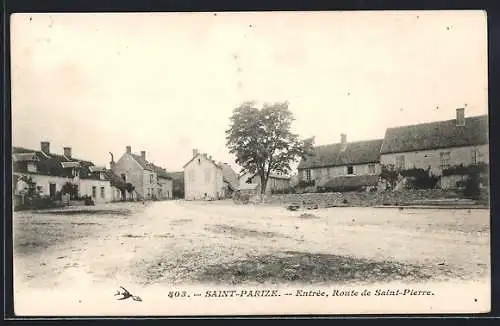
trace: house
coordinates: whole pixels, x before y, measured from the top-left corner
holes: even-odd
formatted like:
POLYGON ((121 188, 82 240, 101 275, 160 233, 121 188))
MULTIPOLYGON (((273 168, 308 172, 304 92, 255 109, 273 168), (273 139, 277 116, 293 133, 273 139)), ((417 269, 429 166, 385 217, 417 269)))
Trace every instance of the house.
POLYGON ((135 188, 135 193, 138 199, 146 200, 167 199, 172 198, 172 191, 173 189, 172 178, 165 169, 146 160, 146 151, 141 151, 140 155, 131 152, 131 146, 126 146, 125 152, 116 163, 113 159, 110 163, 111 170, 122 178, 126 183, 130 183, 135 188))
POLYGON ((184 166, 184 191, 186 200, 200 200, 207 199, 216 200, 226 198, 230 196, 235 191, 238 186, 238 178, 236 173, 227 163, 218 163, 205 153, 201 154, 197 149, 193 149, 193 154, 190 160, 184 166))
POLYGON ((341 142, 337 143, 313 147, 312 151, 306 157, 301 159, 298 166, 298 172, 299 184, 318 187, 322 187, 336 191, 360 189, 364 188, 369 189, 377 186, 381 170, 380 161, 380 151, 383 140, 381 139, 351 142, 347 142, 347 135, 341 134, 341 142))
MULTIPOLYGON (((282 192, 290 188, 290 182, 291 178, 287 175, 276 173, 270 173, 266 187, 266 193, 273 193, 282 192)), ((261 180, 260 176, 256 173, 253 174, 249 173, 245 173, 240 176, 240 184, 246 183, 247 184, 258 184, 260 191, 261 184, 261 180)))
POLYGON ((19 147, 13 147, 13 173, 14 195, 19 195, 25 193, 27 189, 26 178, 30 178, 35 185, 37 193, 42 197, 59 198, 64 187, 70 185, 76 189, 74 196, 79 197, 88 196, 93 198, 95 203, 111 202, 115 199, 114 194, 117 188, 108 180, 109 172, 105 168, 96 166, 91 162, 73 157, 71 147, 64 147, 62 155, 50 152, 50 142, 42 141, 40 150, 36 150, 19 147))
POLYGON ((455 119, 397 127, 387 129, 381 149, 381 164, 402 170, 414 168, 421 169, 429 169, 433 175, 441 176, 441 188, 454 188, 462 176, 458 175, 451 175, 443 176, 443 172, 458 166, 466 167, 481 164, 489 164, 488 129, 488 116, 484 115, 469 117, 465 117, 465 108, 457 108, 455 119))

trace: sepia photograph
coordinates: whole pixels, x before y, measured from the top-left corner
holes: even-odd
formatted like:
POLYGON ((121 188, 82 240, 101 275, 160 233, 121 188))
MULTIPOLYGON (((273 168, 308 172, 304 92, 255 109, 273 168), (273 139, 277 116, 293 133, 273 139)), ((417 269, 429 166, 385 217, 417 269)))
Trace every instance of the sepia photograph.
POLYGON ((10 16, 12 149, 13 301, 16 316, 178 316, 427 314, 486 313, 491 309, 490 195, 487 16, 485 11, 440 11, 200 12, 104 13, 20 13, 10 16))

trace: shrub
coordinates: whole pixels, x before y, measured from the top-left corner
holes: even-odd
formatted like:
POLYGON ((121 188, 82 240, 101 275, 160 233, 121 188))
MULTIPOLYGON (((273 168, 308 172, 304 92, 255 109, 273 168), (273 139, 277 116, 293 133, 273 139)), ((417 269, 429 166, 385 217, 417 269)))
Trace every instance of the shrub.
POLYGON ((78 185, 75 184, 70 182, 67 182, 62 186, 61 190, 61 194, 69 194, 71 199, 76 199, 78 196, 78 185))
POLYGON ((59 207, 60 205, 55 202, 50 198, 46 197, 33 197, 31 198, 27 198, 24 204, 20 204, 15 206, 14 209, 16 211, 20 210, 37 209, 49 209, 59 207))
POLYGON ((381 173, 380 176, 381 180, 385 181, 390 189, 394 189, 399 178, 399 173, 397 169, 395 169, 394 165, 383 165, 381 169, 381 173))
POLYGON ((470 175, 473 173, 483 173, 487 174, 489 169, 489 165, 487 163, 481 162, 480 163, 472 165, 465 166, 462 164, 454 166, 449 167, 449 168, 443 170, 443 176, 458 175, 470 175))
POLYGON ((435 189, 441 177, 433 175, 430 171, 430 167, 426 170, 419 168, 414 168, 406 170, 403 170, 400 172, 402 176, 407 178, 406 188, 411 189, 435 189))
POLYGON ((465 182, 465 187, 463 192, 465 197, 471 199, 476 200, 480 199, 481 194, 480 187, 480 177, 478 172, 474 172, 469 175, 469 176, 465 182))

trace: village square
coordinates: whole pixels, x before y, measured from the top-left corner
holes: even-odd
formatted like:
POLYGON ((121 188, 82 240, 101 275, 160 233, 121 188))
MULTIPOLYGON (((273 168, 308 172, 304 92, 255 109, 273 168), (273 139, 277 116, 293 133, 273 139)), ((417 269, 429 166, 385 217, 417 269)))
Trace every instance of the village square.
MULTIPOLYGON (((481 15, 438 17, 431 15, 342 15, 277 13, 272 20, 263 14, 199 14, 187 15, 18 15, 13 21, 18 31, 12 46, 12 184, 13 283, 15 302, 25 312, 44 314, 36 301, 50 289, 53 315, 63 301, 74 308, 104 314, 110 300, 117 309, 141 309, 159 293, 203 314, 212 309, 182 300, 185 286, 210 286, 199 297, 263 297, 284 296, 279 287, 292 287, 289 297, 353 297, 365 290, 353 286, 379 286, 371 292, 378 298, 395 296, 432 297, 438 291, 429 284, 468 285, 467 299, 484 301, 490 282, 490 155, 486 70, 474 65, 487 61, 481 15), (411 41, 396 32, 406 30, 411 41)), ((378 309, 393 305, 377 301, 378 309)), ((158 312, 171 306, 158 304, 158 312)), ((303 309, 317 304, 299 304, 303 309)))

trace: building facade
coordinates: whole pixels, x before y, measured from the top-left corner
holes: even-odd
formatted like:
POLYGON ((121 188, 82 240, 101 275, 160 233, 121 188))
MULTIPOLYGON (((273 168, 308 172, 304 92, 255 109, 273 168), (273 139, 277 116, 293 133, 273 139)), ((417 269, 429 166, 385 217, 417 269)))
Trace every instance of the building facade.
POLYGON ((117 162, 110 161, 111 170, 116 174, 124 181, 133 185, 137 199, 146 200, 159 200, 172 198, 172 178, 165 169, 147 161, 145 151, 141 151, 140 155, 132 153, 131 146, 126 146, 126 151, 117 162))
POLYGON ((64 187, 74 187, 76 190, 74 197, 92 197, 95 203, 102 203, 114 201, 117 187, 111 184, 109 177, 109 172, 104 168, 95 166, 92 162, 75 158, 72 155, 72 151, 71 147, 64 147, 64 154, 55 154, 50 151, 50 142, 43 141, 40 150, 35 150, 18 147, 13 147, 13 177, 14 195, 19 195, 26 192, 28 185, 26 181, 28 179, 35 184, 37 194, 42 197, 46 197, 54 199, 60 199, 64 187))
POLYGON ((488 116, 486 115, 465 118, 465 109, 459 107, 456 111, 456 119, 405 126, 387 129, 381 151, 381 164, 403 170, 415 168, 420 169, 428 169, 430 173, 436 176, 441 176, 440 188, 456 188, 456 182, 463 179, 460 175, 449 175, 443 176, 443 172, 457 166, 472 166, 480 164, 489 164, 488 125, 488 116))
POLYGON ((379 177, 381 171, 380 158, 380 151, 383 139, 352 142, 347 142, 347 136, 341 133, 341 142, 332 144, 319 146, 315 146, 310 154, 301 160, 298 166, 298 174, 299 184, 304 184, 309 186, 330 188, 334 190, 339 189, 369 188, 377 186, 379 177))
POLYGON ((194 148, 192 157, 184 166, 184 195, 186 200, 217 200, 229 197, 233 191, 237 188, 237 175, 228 164, 222 163, 216 163, 212 158, 205 153, 201 154, 194 148))

